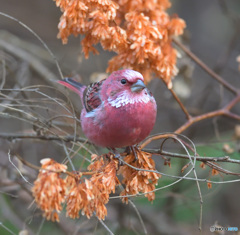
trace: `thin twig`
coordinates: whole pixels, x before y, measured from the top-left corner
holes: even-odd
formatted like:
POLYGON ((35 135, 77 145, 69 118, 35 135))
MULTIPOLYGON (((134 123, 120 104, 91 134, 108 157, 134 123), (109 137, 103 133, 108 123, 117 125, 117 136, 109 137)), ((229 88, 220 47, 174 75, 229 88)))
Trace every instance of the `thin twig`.
MULTIPOLYGON (((114 235, 114 234, 106 224, 100 219, 98 219, 98 220, 109 233, 110 235, 114 235)), ((97 218, 98 218, 98 217, 97 216, 97 218)))
POLYGON ((147 235, 148 234, 147 231, 146 227, 143 220, 141 215, 138 210, 136 206, 132 201, 132 200, 129 199, 128 201, 134 209, 139 219, 143 229, 144 234, 147 235))
POLYGON ((4 87, 6 80, 6 62, 4 57, 4 53, 2 51, 0 54, 0 59, 2 63, 2 75, 1 80, 2 80, 0 85, 0 89, 2 89, 4 87))
POLYGON ((68 160, 68 161, 70 164, 73 171, 76 171, 75 167, 72 161, 68 151, 65 143, 64 142, 63 140, 62 142, 63 148, 68 160))
POLYGON ((1 228, 2 227, 8 232, 13 235, 18 235, 12 231, 1 222, 0 223, 1 228))
POLYGON ((211 69, 201 60, 193 53, 185 47, 182 43, 175 39, 173 39, 173 42, 179 47, 193 60, 203 69, 212 77, 225 87, 227 89, 233 93, 235 94, 239 94, 240 92, 239 88, 236 88, 229 83, 216 73, 211 69))
MULTIPOLYGON (((42 64, 40 60, 39 60, 35 57, 29 53, 1 39, 0 40, 0 47, 2 47, 7 51, 22 59, 23 59, 29 63, 33 69, 41 75, 43 79, 45 79, 47 83, 55 84, 58 79, 58 77, 53 73, 47 67, 42 64)), ((1 16, 1 11, 0 14, 1 16)))
MULTIPOLYGON (((195 176, 197 188, 198 190, 200 202, 200 211, 199 226, 199 230, 201 233, 202 229, 202 220, 203 204, 203 200, 200 186, 198 180, 198 178, 195 167, 196 163, 196 158, 197 154, 196 147, 193 142, 192 140, 191 140, 187 137, 183 135, 176 135, 178 136, 170 137, 171 138, 177 141, 182 147, 186 153, 188 157, 189 161, 190 159, 189 163, 191 163, 192 167, 192 169, 188 172, 193 171, 194 176, 195 176), (194 154, 194 157, 192 158, 188 150, 189 147, 194 154), (186 139, 190 144, 191 146, 187 143, 178 137, 180 137, 186 139)), ((164 139, 163 143, 162 143, 160 148, 162 151, 163 145, 167 139, 164 139)))
MULTIPOLYGON (((240 160, 232 159, 228 156, 218 157, 209 157, 197 156, 195 157, 197 161, 206 162, 206 161, 219 162, 224 162, 240 164, 240 160)), ((143 149, 143 151, 145 151, 149 153, 162 155, 174 158, 189 159, 189 157, 187 155, 178 153, 174 153, 158 149, 143 149)), ((191 158, 194 158, 194 156, 191 156, 191 158)))
MULTIPOLYGON (((139 212, 139 211, 134 203, 131 199, 128 199, 128 201, 135 211, 138 217, 143 229, 144 234, 146 235, 147 233, 147 229, 145 225, 142 217, 140 213, 139 212)), ((119 186, 122 191, 124 190, 123 186, 120 184, 119 186)), ((110 198, 112 198, 111 196, 110 198)), ((121 200, 121 197, 120 198, 121 200)))
POLYGON ((185 114, 187 119, 190 120, 191 118, 191 116, 188 111, 179 98, 173 90, 174 89, 169 89, 175 99, 178 103, 180 107, 185 114))
POLYGON ((59 135, 46 135, 28 134, 24 134, 6 133, 0 133, 0 138, 5 139, 13 140, 16 139, 36 139, 48 141, 55 140, 60 141, 71 142, 75 140, 77 142, 85 143, 89 143, 87 140, 81 137, 76 137, 72 135, 67 135, 63 136, 59 135))
POLYGON ((42 229, 43 229, 43 226, 46 220, 43 216, 42 219, 39 225, 36 235, 39 235, 40 234, 42 229))
POLYGON ((240 101, 240 94, 237 96, 224 107, 221 109, 203 114, 195 117, 191 117, 188 121, 176 130, 175 133, 181 133, 191 126, 191 125, 195 123, 206 119, 211 118, 218 116, 227 116, 233 119, 239 120, 240 122, 240 115, 234 114, 229 111, 240 101))
MULTIPOLYGON (((71 172, 67 171, 63 172, 62 170, 58 170, 46 169, 44 167, 44 169, 29 162, 22 158, 18 155, 15 155, 22 163, 29 167, 38 171, 44 170, 45 171, 53 172, 54 173, 63 173, 74 178, 77 176, 71 172)), ((78 175, 92 175, 96 173, 96 171, 78 171, 78 175)))
MULTIPOLYGON (((19 20, 5 13, 1 12, 0 11, 0 15, 1 15, 14 21, 18 23, 26 29, 36 37, 41 43, 49 53, 55 62, 56 65, 61 78, 62 80, 64 77, 62 73, 62 71, 58 62, 55 56, 48 46, 47 45, 36 32, 35 32, 29 27, 25 24, 19 20)), ((48 78, 47 76, 46 79, 48 78)))
POLYGON ((9 149, 8 156, 9 162, 11 163, 18 172, 24 181, 31 185, 32 186, 34 185, 28 181, 23 175, 22 173, 17 166, 13 163, 11 159, 10 151, 9 149))

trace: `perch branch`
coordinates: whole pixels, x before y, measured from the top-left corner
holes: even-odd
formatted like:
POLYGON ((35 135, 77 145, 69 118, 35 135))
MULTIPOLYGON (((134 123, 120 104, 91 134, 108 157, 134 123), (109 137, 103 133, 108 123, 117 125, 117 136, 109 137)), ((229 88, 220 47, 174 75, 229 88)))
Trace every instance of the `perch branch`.
MULTIPOLYGON (((6 133, 0 133, 0 138, 5 139, 34 139, 43 140, 50 141, 48 140, 62 141, 69 142, 74 141, 78 141, 84 143, 88 142, 87 141, 87 140, 83 138, 69 135, 63 136, 43 135, 39 135, 31 134, 33 135, 6 133)), ((192 159, 196 159, 197 161, 206 162, 224 162, 240 164, 240 160, 231 159, 229 156, 217 157, 197 156, 191 156, 192 159)), ((154 154, 168 156, 168 157, 185 159, 189 159, 189 155, 182 154, 178 153, 174 153, 166 151, 159 149, 154 149, 144 148, 143 151, 154 154)), ((39 167, 35 168, 28 164, 26 164, 25 160, 20 157, 16 155, 19 159, 21 161, 26 165, 27 165, 32 168, 39 170, 39 167)), ((164 134, 166 135, 161 135, 162 139, 170 136, 174 137, 174 134, 164 134)), ((159 139, 159 135, 156 135, 157 139, 159 139)))

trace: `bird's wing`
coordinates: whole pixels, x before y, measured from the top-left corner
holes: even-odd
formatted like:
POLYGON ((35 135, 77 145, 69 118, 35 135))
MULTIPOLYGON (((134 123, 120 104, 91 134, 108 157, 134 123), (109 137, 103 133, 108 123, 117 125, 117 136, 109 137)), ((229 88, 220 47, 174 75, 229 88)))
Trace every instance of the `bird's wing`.
POLYGON ((97 108, 102 102, 100 95, 100 91, 103 83, 105 80, 105 79, 91 84, 84 90, 83 97, 83 101, 86 111, 89 112, 97 108))

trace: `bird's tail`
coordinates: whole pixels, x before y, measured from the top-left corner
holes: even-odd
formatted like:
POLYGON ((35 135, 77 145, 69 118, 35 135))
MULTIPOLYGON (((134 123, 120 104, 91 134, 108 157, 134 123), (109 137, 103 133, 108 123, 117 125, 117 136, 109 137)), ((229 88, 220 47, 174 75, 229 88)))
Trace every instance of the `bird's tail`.
POLYGON ((86 87, 87 86, 83 85, 80 83, 72 79, 72 78, 67 77, 62 80, 60 80, 57 82, 67 87, 77 93, 81 96, 82 96, 83 91, 86 87))

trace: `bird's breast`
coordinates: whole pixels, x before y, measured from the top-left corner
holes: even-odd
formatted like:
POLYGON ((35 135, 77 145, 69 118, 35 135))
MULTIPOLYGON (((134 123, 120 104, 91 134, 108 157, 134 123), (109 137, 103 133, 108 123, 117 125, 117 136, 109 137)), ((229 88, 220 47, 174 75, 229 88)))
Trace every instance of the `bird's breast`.
POLYGON ((84 110, 81 117, 83 131, 90 140, 97 145, 101 146, 114 148, 126 146, 133 145, 138 143, 147 137, 151 131, 154 125, 156 118, 156 103, 154 98, 147 92, 143 91, 144 95, 127 96, 123 94, 114 99, 113 98, 109 98, 102 103, 93 113, 88 113, 84 110))

